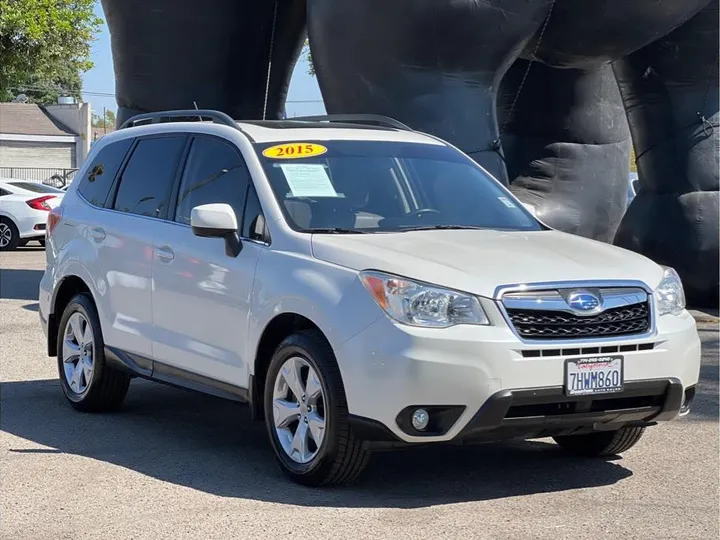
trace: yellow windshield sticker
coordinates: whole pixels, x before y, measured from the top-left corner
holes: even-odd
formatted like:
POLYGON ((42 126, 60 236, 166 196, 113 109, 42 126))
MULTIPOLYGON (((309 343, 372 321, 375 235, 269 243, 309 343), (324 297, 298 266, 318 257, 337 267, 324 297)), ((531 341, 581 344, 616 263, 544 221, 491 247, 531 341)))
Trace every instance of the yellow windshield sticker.
POLYGON ((321 155, 327 152, 327 148, 318 144, 298 142, 300 143, 287 143, 270 147, 263 151, 263 156, 274 159, 296 159, 316 156, 321 155))

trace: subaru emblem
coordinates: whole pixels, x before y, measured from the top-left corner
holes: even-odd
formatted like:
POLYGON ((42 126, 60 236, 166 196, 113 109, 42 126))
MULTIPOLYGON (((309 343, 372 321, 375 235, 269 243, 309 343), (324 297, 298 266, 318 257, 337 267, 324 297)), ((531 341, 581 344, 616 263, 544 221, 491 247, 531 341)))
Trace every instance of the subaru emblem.
POLYGON ((590 314, 599 311, 600 305, 600 299, 595 295, 587 291, 573 291, 567 298, 567 303, 574 311, 585 314, 590 314))

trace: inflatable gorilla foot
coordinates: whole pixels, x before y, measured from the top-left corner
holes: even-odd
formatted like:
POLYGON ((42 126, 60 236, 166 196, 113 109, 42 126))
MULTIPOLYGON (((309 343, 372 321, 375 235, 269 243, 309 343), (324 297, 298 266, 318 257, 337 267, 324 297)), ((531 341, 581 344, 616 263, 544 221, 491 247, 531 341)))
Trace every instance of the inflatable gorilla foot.
POLYGON ((283 108, 291 74, 304 40, 306 4, 304 0, 289 0, 242 2, 235 0, 101 0, 110 32, 116 80, 116 94, 119 107, 117 118, 118 125, 134 114, 161 110, 203 108, 220 110, 240 119, 279 118, 283 108))
POLYGON ((473 0, 310 0, 308 7, 308 30, 315 68, 328 113, 374 113, 394 117, 416 129, 439 136, 460 148, 502 181, 507 179, 501 153, 496 112, 496 95, 502 76, 543 23, 552 4, 552 0, 495 0, 480 2, 473 0))
POLYGON ((718 83, 718 1, 713 1, 690 21, 662 39, 615 63, 615 70, 626 107, 635 146, 641 189, 626 213, 614 243, 646 255, 661 263, 675 267, 683 279, 689 303, 696 306, 718 306, 719 248, 718 244, 719 214, 719 191, 718 150, 720 146, 718 83))

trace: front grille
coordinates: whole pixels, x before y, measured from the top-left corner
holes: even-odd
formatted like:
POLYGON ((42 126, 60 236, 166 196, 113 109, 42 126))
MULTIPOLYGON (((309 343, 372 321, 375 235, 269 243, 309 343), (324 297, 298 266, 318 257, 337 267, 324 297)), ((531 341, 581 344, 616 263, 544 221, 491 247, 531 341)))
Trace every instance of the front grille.
POLYGON ((511 321, 520 337, 530 339, 569 339, 633 335, 646 333, 650 328, 650 314, 648 302, 635 304, 609 309, 597 315, 582 317, 561 311, 551 311, 528 309, 510 309, 506 310, 511 321))

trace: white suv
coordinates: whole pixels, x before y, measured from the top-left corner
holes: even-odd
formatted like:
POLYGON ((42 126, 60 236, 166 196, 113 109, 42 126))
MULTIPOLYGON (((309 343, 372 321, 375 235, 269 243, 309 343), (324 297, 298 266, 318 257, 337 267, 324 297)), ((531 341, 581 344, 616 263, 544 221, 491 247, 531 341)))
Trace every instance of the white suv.
POLYGON ((513 438, 553 437, 565 451, 587 455, 613 455, 634 446, 646 427, 688 412, 699 375, 700 345, 693 317, 685 310, 682 284, 674 271, 624 249, 548 229, 487 172, 453 146, 388 119, 353 117, 239 123, 215 111, 174 111, 133 117, 123 128, 99 141, 48 223, 47 267, 40 288, 40 315, 51 356, 56 356, 64 395, 77 410, 101 412, 121 405, 132 377, 142 377, 249 403, 254 419, 264 418, 272 447, 285 474, 308 486, 344 482, 358 476, 373 449, 442 442, 466 443, 513 438), (189 115, 213 120, 196 123, 189 115))

